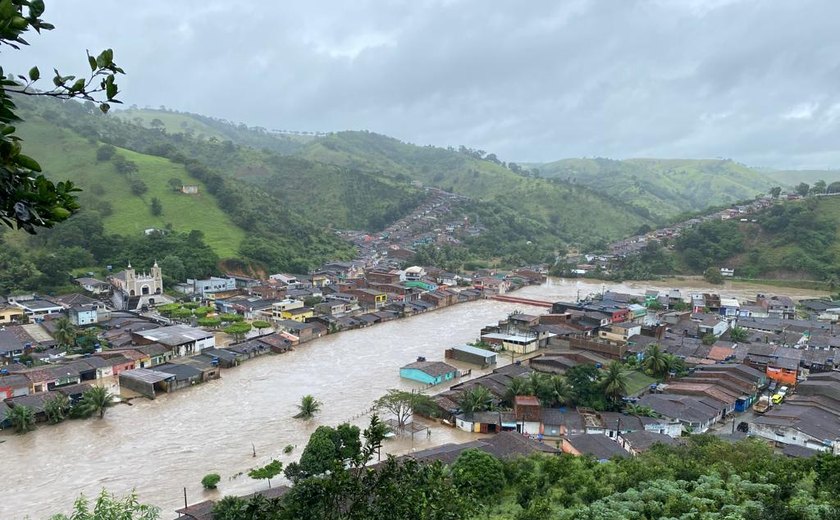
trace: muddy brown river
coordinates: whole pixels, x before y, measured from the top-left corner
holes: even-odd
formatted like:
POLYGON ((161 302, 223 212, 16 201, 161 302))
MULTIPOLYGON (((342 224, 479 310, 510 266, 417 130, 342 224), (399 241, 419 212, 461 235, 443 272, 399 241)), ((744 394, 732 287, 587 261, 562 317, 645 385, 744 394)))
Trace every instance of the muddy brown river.
MULTIPOLYGON (((544 309, 486 300, 447 308, 411 318, 326 337, 297 348, 294 352, 252 360, 237 368, 223 371, 221 379, 153 400, 136 399, 131 406, 122 404, 109 409, 104 420, 69 421, 56 426, 40 425, 37 431, 21 436, 6 431, 0 434, 0 455, 4 477, 0 519, 44 519, 57 512, 68 512, 79 492, 91 497, 104 488, 121 495, 135 489, 141 501, 161 506, 163 519, 175 518, 174 509, 182 507, 184 486, 190 503, 231 494, 244 494, 268 487, 244 474, 276 457, 286 463, 297 459, 314 429, 320 425, 335 425, 347 421, 364 426, 371 403, 391 388, 420 388, 400 378, 398 368, 422 355, 431 360, 442 359, 444 348, 476 339, 481 328, 503 318, 514 309, 541 314, 544 309), (310 393, 324 403, 322 411, 309 423, 293 419, 300 397, 310 393), (217 492, 202 491, 200 478, 213 471, 223 476, 217 492), (283 455, 284 446, 296 446, 292 454, 283 455)), ((702 282, 641 283, 604 285, 598 282, 551 280, 545 285, 518 290, 517 296, 544 300, 571 299, 608 289, 638 293, 652 287, 666 288, 707 289, 702 282)), ((386 441, 386 452, 401 454, 445 443, 469 441, 474 435, 436 424, 429 438, 424 434, 386 441)), ((738 284, 720 289, 723 294, 746 297, 763 291, 802 298, 822 293, 738 284)))

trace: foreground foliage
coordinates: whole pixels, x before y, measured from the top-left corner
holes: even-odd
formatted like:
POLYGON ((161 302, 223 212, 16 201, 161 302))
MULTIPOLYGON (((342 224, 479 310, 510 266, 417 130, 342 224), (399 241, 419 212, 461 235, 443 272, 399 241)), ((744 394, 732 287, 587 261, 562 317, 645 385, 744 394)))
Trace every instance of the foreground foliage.
MULTIPOLYGON (((115 97, 118 93, 115 76, 124 72, 113 61, 113 50, 107 49, 95 57, 87 55, 90 75, 86 77, 63 75, 56 70, 52 81, 54 86, 51 90, 34 90, 33 85, 41 79, 38 67, 32 67, 26 75, 20 74, 16 76, 0 67, 0 150, 0 223, 34 234, 38 228, 49 228, 66 219, 80 207, 74 194, 79 191, 70 181, 54 183, 41 174, 42 169, 36 160, 22 153, 21 139, 16 133, 15 124, 22 121, 12 97, 35 96, 46 96, 64 99, 82 99, 99 105, 102 112, 107 112, 110 107, 107 102, 120 103, 115 97)), ((22 36, 31 29, 39 34, 55 27, 40 18, 45 10, 44 0, 6 0, 0 3, 0 46, 16 49, 29 44, 22 36)))
MULTIPOLYGON (((282 498, 268 499, 258 494, 247 498, 228 496, 216 503, 214 511, 216 520, 400 519, 449 520, 488 518, 522 520, 538 519, 645 520, 661 519, 835 520, 840 518, 840 457, 824 454, 808 459, 793 459, 777 455, 766 443, 752 438, 732 444, 708 435, 690 437, 683 446, 671 447, 656 445, 644 455, 601 463, 590 457, 536 455, 503 461, 476 449, 464 451, 450 466, 391 457, 376 466, 366 466, 380 448, 384 432, 377 417, 361 435, 355 426, 321 427, 313 435, 299 464, 286 474, 295 484, 282 498)), ((116 518, 152 520, 152 510, 141 510, 133 495, 121 502, 104 492, 100 499, 115 513, 111 516, 90 516, 85 499, 75 505, 82 514, 71 519, 116 518)))
POLYGON ((126 496, 121 498, 102 490, 100 494, 95 501, 92 508, 87 498, 83 494, 75 501, 72 514, 68 516, 63 514, 54 515, 50 520, 158 520, 160 516, 160 509, 154 506, 139 503, 137 496, 133 492, 126 496))

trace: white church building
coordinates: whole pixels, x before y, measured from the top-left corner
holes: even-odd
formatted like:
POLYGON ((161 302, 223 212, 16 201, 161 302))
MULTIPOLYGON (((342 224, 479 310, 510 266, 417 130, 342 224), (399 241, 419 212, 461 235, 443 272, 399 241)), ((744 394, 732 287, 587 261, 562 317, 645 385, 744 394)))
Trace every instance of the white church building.
POLYGON ((148 273, 137 273, 129 263, 126 269, 112 275, 108 280, 113 288, 112 300, 115 308, 123 310, 140 310, 145 306, 149 308, 172 301, 169 297, 163 294, 163 283, 161 270, 156 261, 148 273))

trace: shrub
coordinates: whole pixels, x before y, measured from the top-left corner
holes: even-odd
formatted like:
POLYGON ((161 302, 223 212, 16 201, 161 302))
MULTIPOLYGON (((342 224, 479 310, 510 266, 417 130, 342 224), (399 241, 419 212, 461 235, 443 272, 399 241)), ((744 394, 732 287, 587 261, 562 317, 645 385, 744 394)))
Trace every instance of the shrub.
POLYGON ((202 485, 205 489, 216 489, 217 486, 221 479, 220 475, 215 473, 211 473, 204 476, 201 481, 202 485))

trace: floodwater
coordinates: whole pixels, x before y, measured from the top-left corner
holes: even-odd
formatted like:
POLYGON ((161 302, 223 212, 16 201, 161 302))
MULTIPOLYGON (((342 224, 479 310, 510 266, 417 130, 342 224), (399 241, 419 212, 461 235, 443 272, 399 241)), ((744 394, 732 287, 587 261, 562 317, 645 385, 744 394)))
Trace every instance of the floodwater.
MULTIPOLYGON (((0 436, 0 459, 4 471, 3 497, 0 501, 0 519, 42 519, 58 512, 67 512, 80 492, 91 498, 103 488, 120 495, 136 489, 141 501, 162 507, 162 518, 174 517, 173 509, 183 506, 183 487, 191 503, 228 494, 244 494, 265 488, 267 484, 247 478, 247 471, 277 458, 286 463, 297 459, 311 434, 318 425, 335 425, 347 421, 364 427, 370 405, 390 388, 421 388, 399 377, 398 368, 420 356, 441 361, 444 348, 474 340, 483 326, 494 323, 514 310, 541 314, 545 309, 487 300, 483 300, 316 340, 286 354, 254 359, 237 368, 223 371, 221 379, 153 400, 139 399, 110 408, 104 420, 69 421, 56 426, 41 425, 35 432, 20 436, 5 431, 0 436), (321 412, 309 423, 293 419, 300 396, 311 394, 324 403, 321 412), (199 484, 202 477, 211 471, 222 475, 219 491, 205 493, 199 484), (284 446, 295 446, 291 454, 283 455, 284 446)), ((641 294, 654 283, 640 283, 605 285, 599 282, 551 279, 546 285, 523 288, 516 296, 546 300, 568 300, 609 289, 641 294)), ((470 441, 474 435, 441 425, 433 425, 430 438, 424 433, 386 441, 385 452, 401 454, 446 443, 470 441)), ((721 291, 734 296, 752 296, 762 288, 735 286, 721 291)), ((807 297, 817 292, 767 288, 767 292, 807 297)), ((685 289, 704 289, 703 284, 690 281, 685 289)), ((673 285, 657 286, 663 289, 680 286, 673 285)))

